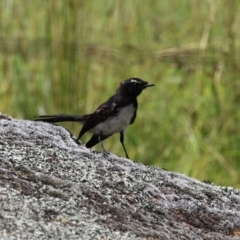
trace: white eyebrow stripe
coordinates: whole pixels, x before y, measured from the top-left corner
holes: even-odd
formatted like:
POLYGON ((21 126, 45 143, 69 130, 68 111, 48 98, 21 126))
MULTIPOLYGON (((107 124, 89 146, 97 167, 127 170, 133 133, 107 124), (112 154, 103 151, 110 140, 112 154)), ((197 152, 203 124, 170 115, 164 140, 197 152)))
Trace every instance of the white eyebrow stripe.
POLYGON ((137 80, 133 79, 131 79, 131 82, 139 82, 137 80))

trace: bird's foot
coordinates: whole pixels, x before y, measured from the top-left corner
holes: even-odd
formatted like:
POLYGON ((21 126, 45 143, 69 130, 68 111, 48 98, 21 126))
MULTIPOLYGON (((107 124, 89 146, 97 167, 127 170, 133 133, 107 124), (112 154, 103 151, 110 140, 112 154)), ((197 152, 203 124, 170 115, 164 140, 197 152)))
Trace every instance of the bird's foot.
POLYGON ((111 153, 109 153, 105 150, 102 151, 102 155, 104 158, 109 157, 107 156, 111 153))

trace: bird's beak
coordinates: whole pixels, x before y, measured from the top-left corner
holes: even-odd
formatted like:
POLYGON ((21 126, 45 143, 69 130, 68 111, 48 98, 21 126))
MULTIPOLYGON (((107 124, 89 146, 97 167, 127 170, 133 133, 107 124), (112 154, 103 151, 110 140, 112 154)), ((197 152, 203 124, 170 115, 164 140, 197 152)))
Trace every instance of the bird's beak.
POLYGON ((155 85, 150 83, 146 83, 144 86, 145 88, 153 86, 155 86, 155 85))

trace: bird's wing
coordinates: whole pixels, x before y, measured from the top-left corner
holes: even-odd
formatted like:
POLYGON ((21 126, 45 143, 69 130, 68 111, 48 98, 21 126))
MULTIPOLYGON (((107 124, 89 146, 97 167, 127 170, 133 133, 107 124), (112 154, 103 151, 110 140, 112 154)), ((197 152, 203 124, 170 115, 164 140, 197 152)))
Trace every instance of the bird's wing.
POLYGON ((89 116, 85 122, 79 134, 78 140, 79 139, 83 136, 84 132, 85 133, 97 125, 104 121, 109 117, 117 113, 119 105, 118 107, 116 103, 115 103, 109 99, 108 101, 99 106, 95 112, 89 115, 89 116))
MULTIPOLYGON (((86 143, 86 147, 89 148, 90 148, 97 144, 97 142, 98 144, 100 140, 98 135, 93 135, 90 140, 86 143)), ((106 139, 112 135, 107 135, 109 136, 101 136, 101 141, 105 140, 106 139)))

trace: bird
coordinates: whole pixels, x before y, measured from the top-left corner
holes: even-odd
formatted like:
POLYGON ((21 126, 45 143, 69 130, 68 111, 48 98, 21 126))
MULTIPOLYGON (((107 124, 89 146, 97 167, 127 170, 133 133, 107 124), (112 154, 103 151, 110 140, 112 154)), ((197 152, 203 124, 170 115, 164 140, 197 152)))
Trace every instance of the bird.
POLYGON ((137 115, 138 103, 137 98, 141 93, 145 89, 156 85, 145 81, 141 79, 136 77, 132 77, 125 80, 121 82, 115 94, 97 108, 93 113, 82 115, 69 115, 65 114, 51 115, 45 115, 39 116, 34 119, 36 121, 41 121, 50 123, 54 123, 67 121, 74 122, 79 122, 83 125, 78 136, 77 141, 79 141, 84 134, 88 132, 93 134, 89 141, 86 143, 86 147, 90 148, 99 143, 101 144, 103 154, 107 153, 102 142, 111 136, 116 133, 120 133, 120 141, 125 152, 126 158, 129 158, 126 148, 124 144, 124 130, 129 124, 133 124, 135 120, 137 115))

